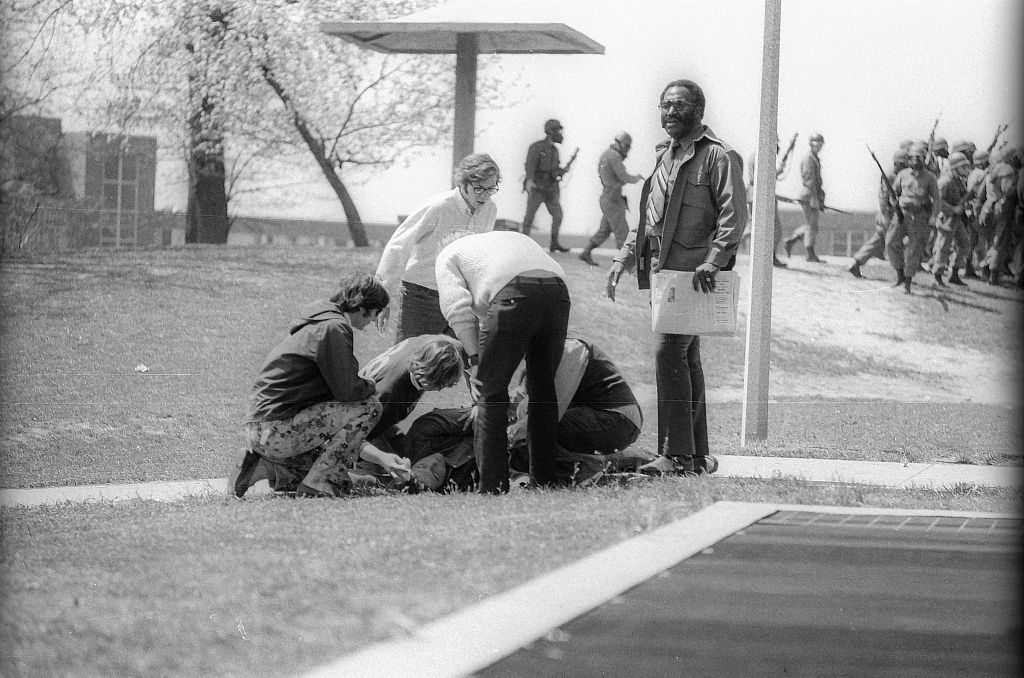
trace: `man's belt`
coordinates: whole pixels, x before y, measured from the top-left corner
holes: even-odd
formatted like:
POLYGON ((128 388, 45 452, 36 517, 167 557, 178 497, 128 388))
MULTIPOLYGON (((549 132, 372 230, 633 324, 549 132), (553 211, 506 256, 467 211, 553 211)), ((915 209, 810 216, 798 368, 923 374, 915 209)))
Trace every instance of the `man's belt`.
POLYGON ((662 240, 662 236, 651 234, 647 235, 648 247, 652 252, 656 251, 660 252, 662 240))

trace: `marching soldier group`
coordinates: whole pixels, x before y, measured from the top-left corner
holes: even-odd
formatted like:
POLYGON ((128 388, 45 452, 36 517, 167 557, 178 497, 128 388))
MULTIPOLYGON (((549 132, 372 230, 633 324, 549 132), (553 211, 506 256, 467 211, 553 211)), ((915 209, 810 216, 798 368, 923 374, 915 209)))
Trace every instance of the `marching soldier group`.
POLYGON ((861 269, 871 257, 887 258, 897 274, 895 285, 910 294, 914 275, 921 270, 930 272, 937 286, 966 285, 960 277, 979 279, 998 286, 1004 277, 1015 274, 1017 287, 1024 285, 1024 224, 1022 220, 1021 154, 1015 147, 1006 145, 996 148, 998 137, 1006 128, 1002 126, 988 149, 979 149, 970 141, 959 141, 950 148, 943 138, 927 142, 903 141, 893 156, 893 170, 880 181, 875 233, 854 256, 849 272, 856 277, 863 277, 861 269))

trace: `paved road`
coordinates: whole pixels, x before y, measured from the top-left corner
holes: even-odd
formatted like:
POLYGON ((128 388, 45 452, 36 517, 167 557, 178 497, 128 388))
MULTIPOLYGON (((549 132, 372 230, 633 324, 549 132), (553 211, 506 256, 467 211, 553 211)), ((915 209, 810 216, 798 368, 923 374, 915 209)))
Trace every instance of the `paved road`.
POLYGON ((907 677, 1018 676, 1022 668, 1020 578, 1022 521, 1018 519, 947 518, 868 515, 846 516, 783 511, 762 520, 568 624, 475 675, 491 677, 600 676, 638 678, 680 676, 894 676, 907 677))

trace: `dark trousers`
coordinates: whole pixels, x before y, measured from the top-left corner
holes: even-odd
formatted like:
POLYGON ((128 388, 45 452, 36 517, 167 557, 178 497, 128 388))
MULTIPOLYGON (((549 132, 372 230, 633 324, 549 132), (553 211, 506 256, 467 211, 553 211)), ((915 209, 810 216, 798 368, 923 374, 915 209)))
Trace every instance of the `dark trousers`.
POLYGON ((558 278, 535 278, 515 277, 492 298, 486 317, 480 321, 479 363, 477 377, 481 382, 475 426, 474 449, 480 476, 479 492, 490 494, 508 491, 509 484, 507 422, 509 403, 508 386, 518 365, 525 357, 527 385, 529 394, 527 442, 530 455, 530 473, 539 485, 556 483, 555 446, 558 423, 558 411, 554 377, 563 353, 570 309, 570 298, 564 282, 558 278))
POLYGON ((396 344, 408 338, 428 334, 445 334, 455 337, 441 310, 439 303, 439 293, 435 290, 416 284, 402 281, 400 291, 401 299, 396 326, 396 344))
POLYGON ((558 424, 557 441, 560 446, 571 452, 582 454, 591 454, 595 452, 603 454, 610 454, 623 450, 636 441, 640 432, 634 423, 618 412, 597 409, 584 405, 570 405, 558 424))
POLYGON ((705 382, 700 357, 700 336, 664 334, 655 334, 656 381, 658 400, 658 449, 660 454, 676 458, 686 470, 700 470, 706 467, 706 458, 709 454, 705 382))
POLYGON ((529 235, 535 215, 541 204, 545 205, 552 219, 550 244, 551 248, 559 244, 558 239, 563 214, 560 202, 560 186, 556 183, 544 188, 535 188, 528 193, 526 212, 523 220, 522 229, 523 234, 529 235))

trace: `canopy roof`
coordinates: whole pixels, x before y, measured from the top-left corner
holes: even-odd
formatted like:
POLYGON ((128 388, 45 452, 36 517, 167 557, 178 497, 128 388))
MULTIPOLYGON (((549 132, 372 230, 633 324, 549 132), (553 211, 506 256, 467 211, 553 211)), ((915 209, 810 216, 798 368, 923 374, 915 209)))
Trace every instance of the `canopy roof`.
POLYGON ((604 46, 564 23, 554 20, 557 3, 533 3, 523 2, 505 3, 480 0, 470 2, 458 1, 396 19, 381 21, 343 21, 322 23, 319 30, 361 46, 383 52, 433 54, 452 54, 457 52, 457 34, 476 34, 478 54, 604 54, 604 46))

